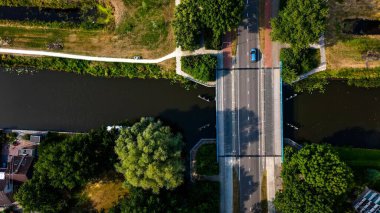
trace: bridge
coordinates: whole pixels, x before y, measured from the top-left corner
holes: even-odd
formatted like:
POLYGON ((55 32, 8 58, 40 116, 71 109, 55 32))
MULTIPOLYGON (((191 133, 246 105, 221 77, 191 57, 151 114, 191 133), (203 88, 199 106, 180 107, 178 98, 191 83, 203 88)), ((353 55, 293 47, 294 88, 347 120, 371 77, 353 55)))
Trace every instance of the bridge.
MULTIPOLYGON (((259 0, 247 0, 244 12, 244 19, 238 30, 237 54, 235 60, 231 56, 231 40, 227 35, 224 51, 223 63, 217 71, 217 82, 216 86, 217 96, 217 131, 218 159, 220 167, 221 187, 221 199, 220 204, 221 212, 274 212, 274 208, 271 202, 274 198, 276 190, 276 180, 282 160, 282 114, 281 92, 282 84, 280 74, 279 47, 270 41, 269 34, 265 34, 264 42, 260 42, 259 25, 259 0), (251 62, 249 53, 253 47, 260 51, 258 62, 251 62), (265 44, 265 48, 261 48, 259 44, 265 44)), ((267 24, 274 11, 278 11, 278 5, 274 4, 265 5, 265 12, 267 24)))

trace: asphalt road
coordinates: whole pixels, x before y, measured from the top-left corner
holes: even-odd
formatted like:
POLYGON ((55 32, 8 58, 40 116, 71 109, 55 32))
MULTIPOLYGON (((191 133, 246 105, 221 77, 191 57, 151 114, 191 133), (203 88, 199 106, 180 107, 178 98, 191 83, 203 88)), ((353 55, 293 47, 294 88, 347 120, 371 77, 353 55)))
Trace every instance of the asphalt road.
POLYGON ((259 45, 258 22, 258 0, 247 0, 243 16, 244 18, 242 23, 239 27, 237 61, 237 65, 238 69, 235 73, 237 81, 237 104, 238 120, 237 124, 238 134, 237 147, 239 155, 237 167, 239 172, 240 212, 259 212, 261 208, 260 204, 261 200, 261 186, 264 162, 261 157, 265 148, 263 141, 264 141, 262 130, 264 124, 262 120, 263 118, 263 103, 262 96, 264 81, 264 73, 261 69, 261 54, 259 45), (255 47, 259 53, 258 62, 251 62, 250 50, 255 47))

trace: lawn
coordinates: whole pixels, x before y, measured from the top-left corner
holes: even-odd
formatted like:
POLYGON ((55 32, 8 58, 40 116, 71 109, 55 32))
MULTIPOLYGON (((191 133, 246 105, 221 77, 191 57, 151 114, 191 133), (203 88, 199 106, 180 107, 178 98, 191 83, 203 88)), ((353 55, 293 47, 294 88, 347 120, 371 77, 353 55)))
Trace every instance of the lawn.
MULTIPOLYGON (((326 47, 327 64, 329 69, 352 68, 362 68, 366 67, 365 60, 361 58, 361 54, 372 48, 363 49, 359 51, 357 48, 356 40, 361 39, 368 40, 372 39, 380 41, 380 35, 372 36, 363 36, 343 34, 342 32, 343 26, 343 20, 348 19, 357 19, 380 20, 380 2, 377 0, 331 0, 333 1, 328 1, 330 14, 326 32, 326 37, 327 49, 326 47)), ((380 61, 375 62, 369 62, 367 66, 371 67, 380 66, 380 61)))
POLYGON ((63 43, 63 48, 62 52, 100 56, 106 56, 130 58, 137 55, 146 58, 156 58, 167 54, 175 50, 174 36, 172 31, 171 22, 174 15, 175 4, 173 0, 145 1, 141 0, 125 0, 124 3, 120 0, 113 0, 108 4, 112 4, 113 12, 111 19, 106 8, 98 5, 98 10, 108 15, 97 19, 98 23, 116 22, 108 24, 105 28, 94 30, 88 30, 81 28, 77 28, 46 26, 24 22, 14 22, 0 21, 0 38, 10 38, 13 45, 5 47, 34 49, 41 50, 47 50, 47 43, 59 41, 63 43))
POLYGON ((112 207, 122 198, 128 193, 128 190, 123 187, 123 183, 121 180, 105 181, 101 181, 92 182, 88 184, 87 185, 84 190, 83 193, 88 199, 95 209, 100 212, 103 208, 106 211, 112 207))
POLYGON ((200 147, 197 152, 196 156, 196 160, 195 167, 198 174, 203 175, 218 175, 219 173, 219 166, 216 160, 217 155, 216 154, 216 144, 205 144, 200 147))
POLYGON ((380 169, 380 150, 371 149, 353 148, 345 148, 337 147, 335 148, 342 160, 344 161, 351 167, 366 169, 380 169))

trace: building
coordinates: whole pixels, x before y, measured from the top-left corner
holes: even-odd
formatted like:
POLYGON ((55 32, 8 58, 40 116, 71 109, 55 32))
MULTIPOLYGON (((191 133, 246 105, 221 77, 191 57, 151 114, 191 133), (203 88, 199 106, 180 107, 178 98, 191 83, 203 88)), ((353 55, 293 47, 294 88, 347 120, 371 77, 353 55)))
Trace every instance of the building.
POLYGON ((380 213, 380 193, 377 192, 368 188, 366 188, 364 192, 354 201, 353 205, 356 211, 362 213, 380 213))

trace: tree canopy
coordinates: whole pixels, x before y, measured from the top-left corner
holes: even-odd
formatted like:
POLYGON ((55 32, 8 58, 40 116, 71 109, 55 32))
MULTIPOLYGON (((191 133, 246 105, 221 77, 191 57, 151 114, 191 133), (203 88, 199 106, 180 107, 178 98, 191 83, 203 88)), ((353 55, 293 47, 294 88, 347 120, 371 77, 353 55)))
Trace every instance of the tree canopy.
POLYGON ((186 50, 194 50, 198 45, 200 32, 205 31, 212 32, 205 35, 206 43, 210 43, 210 48, 216 49, 220 48, 221 42, 220 38, 227 32, 238 26, 241 20, 241 16, 244 4, 243 0, 185 0, 177 7, 176 12, 175 19, 173 24, 176 37, 177 45, 186 50))
POLYGON ((319 38, 325 30, 326 26, 326 19, 328 15, 328 9, 327 5, 326 0, 288 0, 284 9, 280 11, 279 16, 271 20, 272 31, 271 35, 273 40, 277 40, 282 42, 291 44, 293 48, 297 49, 301 49, 306 48, 311 44, 317 42, 319 38))
POLYGON ((182 64, 182 70, 187 73, 189 74, 196 79, 197 79, 204 82, 211 81, 215 81, 215 75, 217 64, 217 60, 216 56, 210 55, 197 55, 195 56, 186 56, 181 58, 182 64))
POLYGON ((116 142, 115 151, 120 161, 116 166, 117 171, 123 174, 127 185, 153 190, 157 194, 161 188, 172 189, 182 184, 183 180, 184 165, 181 156, 181 152, 183 143, 181 134, 174 134, 168 126, 163 126, 162 121, 156 121, 152 118, 143 118, 131 127, 122 129, 116 142))
POLYGON ((47 136, 47 139, 42 142, 38 149, 39 157, 34 167, 33 178, 22 185, 16 194, 16 200, 25 208, 31 211, 48 212, 59 212, 68 206, 68 200, 72 199, 72 192, 87 183, 90 179, 99 177, 105 172, 112 168, 116 160, 116 156, 114 152, 114 147, 116 136, 115 132, 109 132, 104 128, 86 134, 74 135, 63 135, 51 134, 47 136))
POLYGON ((290 212, 333 212, 335 206, 340 199, 345 196, 352 186, 353 180, 353 174, 347 165, 339 159, 338 154, 332 150, 331 146, 327 145, 321 145, 313 144, 304 146, 300 151, 296 152, 287 147, 285 154, 286 159, 283 165, 282 177, 284 182, 284 190, 276 195, 274 203, 278 210, 285 213, 290 212))

